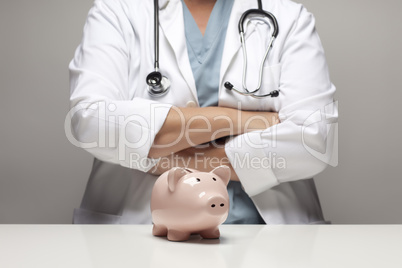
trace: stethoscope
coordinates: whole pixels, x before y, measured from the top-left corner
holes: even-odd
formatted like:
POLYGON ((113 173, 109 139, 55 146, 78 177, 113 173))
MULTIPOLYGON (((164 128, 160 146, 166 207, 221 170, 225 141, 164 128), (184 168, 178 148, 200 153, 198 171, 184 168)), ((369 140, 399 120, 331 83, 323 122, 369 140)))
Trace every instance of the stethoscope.
MULTIPOLYGON (((275 97, 279 96, 279 90, 275 90, 267 94, 259 95, 256 94, 261 88, 264 64, 273 45, 273 43, 277 36, 279 29, 277 21, 274 15, 262 9, 262 5, 261 0, 258 0, 258 9, 251 9, 244 12, 240 18, 238 26, 243 55, 243 68, 242 83, 243 91, 236 89, 228 80, 224 85, 226 89, 240 94, 245 96, 249 96, 254 98, 275 97), (247 59, 244 28, 243 26, 246 18, 251 15, 261 15, 267 18, 271 21, 273 29, 272 35, 260 66, 258 85, 256 89, 251 91, 247 89, 246 83, 247 59)), ((165 95, 168 91, 171 83, 167 77, 162 75, 159 70, 159 7, 158 0, 154 0, 154 71, 149 74, 146 78, 146 81, 148 85, 148 91, 151 96, 158 97, 165 95)))

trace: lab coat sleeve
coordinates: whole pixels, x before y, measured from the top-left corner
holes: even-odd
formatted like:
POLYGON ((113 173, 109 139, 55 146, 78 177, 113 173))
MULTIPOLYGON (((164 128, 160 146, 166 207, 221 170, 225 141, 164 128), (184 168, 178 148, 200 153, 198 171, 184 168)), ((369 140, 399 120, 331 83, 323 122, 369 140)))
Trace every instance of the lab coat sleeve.
POLYGON ((315 24, 314 17, 301 6, 297 18, 289 29, 285 29, 280 32, 284 41, 278 43, 282 50, 280 55, 281 73, 279 88, 281 93, 278 98, 281 123, 262 131, 253 131, 233 138, 225 145, 225 151, 245 190, 251 197, 259 194, 281 183, 310 178, 324 170, 327 165, 333 161, 334 140, 337 118, 337 108, 333 99, 335 88, 330 81, 323 49, 319 38, 315 30, 315 24))
POLYGON ((130 55, 129 50, 130 42, 135 42, 133 29, 122 6, 120 1, 102 0, 97 0, 89 13, 84 29, 83 38, 69 66, 70 72, 70 101, 71 109, 66 122, 66 133, 69 140, 74 144, 86 150, 101 160, 146 172, 157 162, 147 157, 156 135, 163 124, 171 106, 142 98, 129 98, 129 59, 136 55, 130 55))

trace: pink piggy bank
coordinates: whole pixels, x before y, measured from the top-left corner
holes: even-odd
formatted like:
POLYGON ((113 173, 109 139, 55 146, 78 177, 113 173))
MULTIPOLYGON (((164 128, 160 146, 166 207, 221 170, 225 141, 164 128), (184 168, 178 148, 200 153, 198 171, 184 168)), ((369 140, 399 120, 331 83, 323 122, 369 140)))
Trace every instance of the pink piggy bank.
POLYGON ((153 235, 158 236, 167 236, 168 240, 175 241, 183 241, 188 239, 191 234, 199 234, 204 238, 219 238, 220 234, 218 226, 225 221, 228 215, 229 207, 229 199, 227 189, 227 185, 230 178, 230 169, 226 166, 220 166, 209 172, 210 173, 176 167, 162 174, 157 180, 153 188, 151 200, 151 207, 153 223, 153 235))

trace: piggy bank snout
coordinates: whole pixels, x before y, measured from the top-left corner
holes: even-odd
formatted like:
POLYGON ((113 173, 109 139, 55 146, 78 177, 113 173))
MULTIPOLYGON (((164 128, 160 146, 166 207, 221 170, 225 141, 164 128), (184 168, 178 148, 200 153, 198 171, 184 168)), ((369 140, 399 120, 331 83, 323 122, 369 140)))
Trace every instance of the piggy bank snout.
POLYGON ((219 215, 224 213, 228 211, 229 207, 229 203, 227 199, 226 199, 222 196, 214 196, 209 199, 207 205, 208 212, 214 215, 219 215))

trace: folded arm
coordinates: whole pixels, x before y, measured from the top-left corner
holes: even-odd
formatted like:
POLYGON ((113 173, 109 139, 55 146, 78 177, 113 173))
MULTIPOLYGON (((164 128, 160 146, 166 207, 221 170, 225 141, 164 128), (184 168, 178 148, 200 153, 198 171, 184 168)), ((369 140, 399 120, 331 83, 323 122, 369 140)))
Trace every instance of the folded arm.
POLYGON ((162 157, 205 143, 224 137, 238 135, 252 131, 265 129, 278 123, 278 114, 271 112, 240 111, 235 109, 222 107, 184 108, 172 107, 169 112, 164 123, 155 138, 153 145, 150 150, 148 156, 152 158, 157 158, 162 157))

